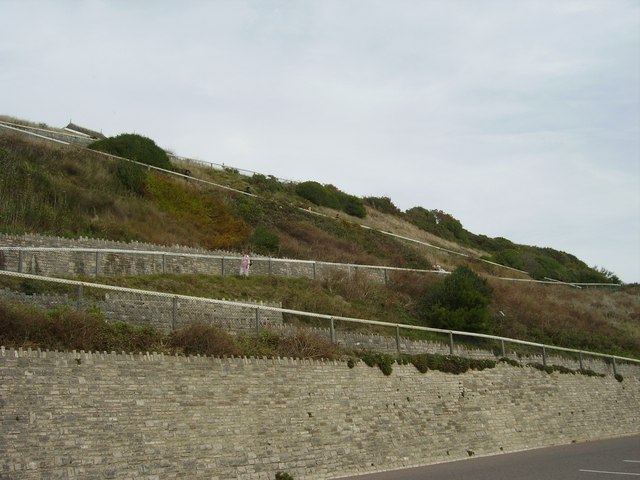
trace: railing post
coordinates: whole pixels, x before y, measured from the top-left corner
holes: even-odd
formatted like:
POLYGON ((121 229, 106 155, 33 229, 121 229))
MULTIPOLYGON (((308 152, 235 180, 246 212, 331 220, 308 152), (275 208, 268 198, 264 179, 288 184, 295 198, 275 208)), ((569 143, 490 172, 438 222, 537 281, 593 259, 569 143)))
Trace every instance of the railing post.
POLYGON ((453 336, 453 332, 450 331, 449 334, 449 345, 450 355, 453 356, 454 354, 454 345, 453 336))
POLYGON ((80 311, 82 310, 83 296, 83 286, 81 285, 79 285, 77 291, 77 310, 80 311))
POLYGON ((505 343, 503 339, 500 340, 501 344, 501 354, 502 358, 506 358, 506 356, 505 343))
POLYGON ((95 263, 95 276, 97 277, 99 274, 100 254, 99 250, 96 250, 95 263))
POLYGON ((317 263, 315 260, 313 263, 313 279, 315 282, 317 275, 317 263))
POLYGON ((581 350, 579 353, 579 362, 580 370, 584 370, 583 361, 583 353, 581 350))
POLYGON ((172 302, 172 331, 176 331, 177 319, 178 299, 178 297, 173 297, 172 302))
POLYGON ((401 353, 400 331, 400 326, 398 325, 396 325, 396 342, 397 352, 399 356, 401 353))
POLYGON ((221 276, 224 277, 224 265, 225 267, 224 257, 221 257, 221 276))
POLYGON ((18 252, 18 271, 19 273, 23 273, 23 252, 24 251, 20 250, 18 252))
POLYGON ((255 310, 255 321, 256 331, 256 335, 259 335, 260 333, 260 312, 258 306, 255 310))
POLYGON ((384 285, 387 286, 388 282, 388 271, 385 267, 383 270, 384 276, 384 285))
POLYGON ((334 319, 332 316, 330 319, 330 339, 332 343, 336 343, 336 335, 335 330, 334 319))
POLYGON ((268 262, 268 275, 271 276, 272 274, 272 259, 273 258, 269 257, 268 262))
POLYGON ((166 254, 163 253, 162 256, 162 273, 165 274, 166 272, 166 254))
POLYGON ((546 348, 544 345, 542 348, 543 366, 546 367, 547 365, 547 361, 546 348))
POLYGON ((616 359, 615 357, 611 357, 612 361, 613 372, 614 376, 617 375, 617 368, 616 359))

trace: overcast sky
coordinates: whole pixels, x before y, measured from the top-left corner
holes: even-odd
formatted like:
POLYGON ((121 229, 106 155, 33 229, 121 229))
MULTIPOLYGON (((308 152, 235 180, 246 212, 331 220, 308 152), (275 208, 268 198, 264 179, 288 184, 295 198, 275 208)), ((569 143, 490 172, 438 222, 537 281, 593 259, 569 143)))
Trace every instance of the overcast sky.
POLYGON ((626 282, 640 282, 640 2, 636 0, 234 0, 224 1, 0 0, 0 113, 60 127, 72 121, 108 135, 137 132, 178 154, 299 181, 316 180, 359 196, 388 196, 402 210, 417 206, 449 212, 471 232, 573 253, 589 265, 608 268, 626 282))

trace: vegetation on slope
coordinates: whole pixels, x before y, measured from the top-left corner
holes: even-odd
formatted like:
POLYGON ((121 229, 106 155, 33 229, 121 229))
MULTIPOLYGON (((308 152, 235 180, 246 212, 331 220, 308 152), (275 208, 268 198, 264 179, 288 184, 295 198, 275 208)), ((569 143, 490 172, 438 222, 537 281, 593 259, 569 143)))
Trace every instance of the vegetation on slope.
MULTIPOLYGON (((29 140, 20 136, 0 134, 0 167, 5 174, 0 178, 0 230, 9 233, 33 232, 74 237, 83 235, 101 238, 231 249, 249 248, 253 251, 288 257, 365 264, 383 264, 404 267, 428 268, 445 254, 408 244, 351 222, 348 217, 318 216, 304 210, 309 206, 318 207, 296 191, 296 185, 261 175, 247 177, 228 167, 222 170, 188 165, 193 176, 259 195, 258 199, 178 178, 172 178, 124 161, 111 160, 90 151, 29 140)), ((481 331, 565 346, 638 356, 640 345, 638 292, 633 286, 614 292, 514 284, 488 279, 494 295, 484 307, 491 317, 480 322, 481 331)), ((294 284, 282 289, 285 281, 255 279, 236 285, 228 278, 221 283, 232 286, 236 295, 225 294, 228 298, 242 298, 245 287, 257 289, 249 298, 281 301, 290 308, 386 321, 452 327, 460 323, 449 314, 457 309, 451 304, 438 314, 434 312, 434 293, 443 288, 437 278, 398 273, 386 288, 360 279, 331 278, 317 284, 294 284)), ((483 249, 489 258, 532 271, 536 277, 547 276, 568 281, 616 281, 615 275, 590 269, 573 256, 549 249, 515 245, 505 239, 491 239, 466 232, 456 219, 440 211, 415 208, 403 214, 387 197, 363 199, 366 205, 401 221, 409 220, 424 231, 439 235, 443 240, 483 249)), ((149 280, 147 288, 195 295, 188 288, 195 280, 181 277, 171 280, 149 280)), ((457 256, 448 262, 453 266, 466 264, 477 270, 478 264, 457 256)), ((140 282, 141 288, 148 279, 109 279, 114 282, 140 282)), ((206 296, 226 296, 223 292, 213 289, 206 296)), ((214 279, 206 278, 206 285, 217 285, 214 279)))
POLYGON ((341 211, 353 216, 360 218, 364 218, 366 214, 363 201, 357 197, 344 193, 332 185, 326 185, 324 186, 317 182, 312 181, 308 181, 297 184, 295 191, 297 195, 308 200, 316 205, 330 208, 341 211))
POLYGON ((120 135, 99 140, 91 144, 88 148, 108 153, 149 165, 169 170, 172 170, 173 167, 165 151, 158 147, 153 140, 136 134, 122 134, 120 135))
POLYGON ((487 252, 484 258, 493 262, 527 272, 533 278, 541 280, 546 278, 550 278, 566 282, 585 283, 621 283, 617 276, 603 268, 599 269, 591 268, 574 256, 570 254, 550 248, 542 248, 534 246, 518 245, 504 238, 490 238, 483 235, 477 235, 465 230, 460 222, 451 215, 439 210, 430 210, 420 207, 416 207, 407 211, 404 217, 419 228, 443 238, 487 252))

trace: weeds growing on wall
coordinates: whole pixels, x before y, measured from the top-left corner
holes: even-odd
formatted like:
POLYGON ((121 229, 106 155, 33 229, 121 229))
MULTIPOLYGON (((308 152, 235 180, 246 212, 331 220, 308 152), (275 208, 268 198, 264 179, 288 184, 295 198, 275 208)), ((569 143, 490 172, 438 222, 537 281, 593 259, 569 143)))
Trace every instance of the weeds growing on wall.
POLYGON ((396 360, 394 356, 378 352, 364 350, 360 351, 354 351, 354 355, 362 360, 367 365, 370 367, 376 366, 387 376, 391 374, 393 369, 392 366, 396 360))
POLYGON ((284 472, 277 472, 275 476, 275 480, 294 480, 294 477, 289 474, 290 473, 284 472))
POLYGON ((455 374, 465 373, 469 370, 482 370, 496 367, 496 362, 492 360, 479 360, 453 356, 448 356, 436 354, 403 355, 397 356, 370 351, 354 351, 353 354, 367 365, 371 367, 377 366, 386 375, 391 375, 393 368, 393 364, 396 363, 403 365, 412 364, 422 373, 432 370, 455 374))
POLYGON ((580 369, 574 370, 564 366, 558 365, 545 365, 538 363, 530 363, 526 365, 549 374, 556 372, 563 374, 579 374, 587 376, 604 377, 606 376, 604 374, 600 374, 589 369, 580 369))

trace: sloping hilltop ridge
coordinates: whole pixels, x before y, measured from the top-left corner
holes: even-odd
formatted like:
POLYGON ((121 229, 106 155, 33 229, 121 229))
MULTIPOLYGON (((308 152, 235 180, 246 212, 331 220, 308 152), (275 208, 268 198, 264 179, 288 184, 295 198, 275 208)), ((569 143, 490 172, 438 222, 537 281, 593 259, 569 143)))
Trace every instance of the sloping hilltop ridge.
MULTIPOLYGON (((182 172, 187 172, 194 177, 207 179, 221 187, 227 187, 257 195, 253 206, 245 202, 240 209, 236 208, 232 216, 238 216, 254 229, 258 226, 276 226, 275 235, 290 237, 299 233, 289 225, 275 224, 273 217, 274 209, 293 205, 327 213, 329 217, 339 216, 358 225, 367 225, 378 230, 414 239, 448 251, 446 255, 437 257, 437 248, 429 250, 421 249, 423 258, 426 250, 433 258, 424 258, 437 264, 447 263, 452 269, 459 264, 451 258, 457 253, 472 259, 482 259, 511 268, 511 275, 516 270, 524 271, 534 278, 541 280, 547 277, 566 282, 620 283, 615 275, 590 268, 574 256, 547 248, 540 248, 514 244, 506 239, 493 239, 466 231, 458 220, 445 212, 417 207, 403 213, 387 198, 371 198, 360 199, 340 191, 331 185, 323 186, 314 182, 291 183, 260 174, 242 175, 240 170, 230 167, 214 168, 213 164, 196 163, 176 156, 169 157, 150 140, 134 135, 119 135, 116 139, 119 143, 108 144, 109 138, 95 143, 100 150, 120 152, 124 141, 147 142, 165 158, 157 163, 139 148, 130 151, 138 160, 182 172)), ((246 229, 226 239, 221 239, 212 245, 185 232, 183 241, 199 242, 204 248, 223 247, 236 249, 251 245, 250 231, 246 229)), ((36 124, 0 115, 0 121, 5 127, 32 129, 40 135, 48 129, 59 136, 63 129, 53 129, 43 124, 36 124)), ((306 256, 285 241, 270 252, 293 257, 306 256)), ((120 167, 116 173, 122 179, 127 178, 126 186, 131 191, 144 186, 132 184, 135 174, 120 167)), ((167 185, 144 185, 148 193, 155 193, 156 204, 160 199, 160 190, 167 185)), ((383 260, 389 257, 387 250, 368 248, 368 252, 383 260)), ((123 232, 118 235, 143 240, 144 232, 123 232)), ((328 255, 321 260, 334 260, 325 248, 312 255, 328 255)), ((350 253, 355 258, 353 263, 363 263, 351 244, 350 253)), ((395 255, 392 261, 403 266, 410 262, 395 255)), ((335 226, 324 226, 319 227, 336 237, 335 226)), ((102 235, 111 238, 115 232, 103 227, 102 235)), ((216 231, 227 226, 217 224, 216 231)), ((180 208, 176 198, 174 208, 180 208)), ((241 225, 233 225, 236 230, 241 229, 241 225)), ((353 244, 353 238, 345 239, 353 244)), ((222 211, 214 214, 220 216, 222 211)))

